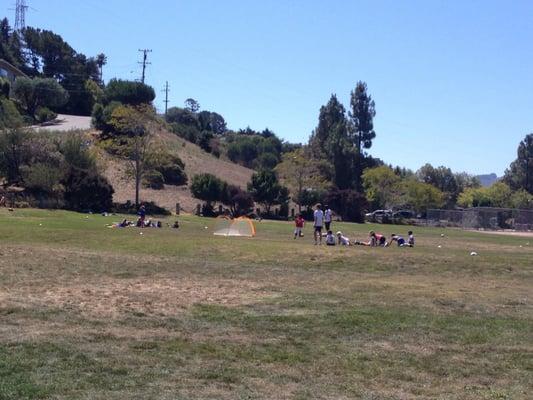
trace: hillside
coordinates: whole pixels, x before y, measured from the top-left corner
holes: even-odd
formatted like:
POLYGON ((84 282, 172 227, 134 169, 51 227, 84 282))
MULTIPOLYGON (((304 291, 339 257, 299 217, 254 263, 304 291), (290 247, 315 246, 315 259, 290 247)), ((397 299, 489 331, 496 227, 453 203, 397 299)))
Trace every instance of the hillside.
POLYGON ((490 173, 492 174, 477 175, 476 178, 478 178, 480 182, 483 187, 488 187, 495 183, 499 180, 498 176, 494 173, 490 173))
MULTIPOLYGON (((229 183, 245 188, 254 171, 225 160, 219 159, 204 151, 196 145, 186 141, 167 131, 161 131, 157 135, 164 143, 166 147, 176 152, 185 164, 185 170, 190 182, 193 176, 200 173, 210 173, 229 183)), ((188 186, 179 187, 166 185, 164 190, 141 189, 141 200, 153 202, 174 212, 176 203, 179 202, 182 209, 188 213, 194 212, 196 206, 200 201, 192 197, 188 186)), ((134 180, 126 178, 126 162, 110 156, 104 154, 105 174, 115 189, 114 202, 124 202, 128 200, 135 201, 134 180)))

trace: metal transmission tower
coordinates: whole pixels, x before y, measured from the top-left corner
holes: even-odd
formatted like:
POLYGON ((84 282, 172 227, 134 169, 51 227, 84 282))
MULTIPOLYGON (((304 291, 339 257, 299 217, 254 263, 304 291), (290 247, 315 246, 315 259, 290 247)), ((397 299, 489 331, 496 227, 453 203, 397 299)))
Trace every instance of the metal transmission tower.
POLYGON ((143 53, 143 61, 139 62, 139 64, 142 64, 142 73, 141 82, 144 83, 145 83, 145 76, 146 66, 152 64, 148 62, 147 61, 147 57, 149 52, 153 52, 152 51, 151 49, 139 49, 138 51, 143 53))
POLYGON ((165 107, 165 118, 167 117, 168 109, 168 105, 169 101, 168 96, 170 90, 169 86, 168 81, 167 81, 163 90, 164 93, 165 91, 165 101, 164 99, 165 107))
POLYGON ((26 12, 29 7, 26 3, 26 0, 16 0, 15 9, 15 25, 14 30, 19 31, 25 28, 26 26, 25 20, 25 16, 26 12))

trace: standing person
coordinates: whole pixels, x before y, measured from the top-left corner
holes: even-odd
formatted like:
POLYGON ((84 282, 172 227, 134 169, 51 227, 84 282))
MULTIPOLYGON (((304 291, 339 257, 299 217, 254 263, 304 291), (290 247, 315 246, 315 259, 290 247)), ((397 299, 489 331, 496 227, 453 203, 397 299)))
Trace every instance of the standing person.
POLYGON ((296 218, 295 219, 295 224, 294 239, 296 239, 298 237, 303 237, 303 233, 302 231, 304 227, 305 221, 301 214, 298 214, 296 218))
POLYGON ((325 207, 324 215, 325 227, 326 231, 329 231, 331 226, 332 218, 332 211, 327 204, 325 207))
POLYGON ((146 205, 142 204, 141 205, 138 212, 140 224, 141 229, 142 228, 145 226, 146 210, 145 206, 146 205))
POLYGON ((317 204, 316 209, 314 213, 314 235, 315 245, 317 245, 317 239, 319 239, 319 243, 322 244, 322 229, 324 221, 324 213, 323 213, 321 204, 317 204))

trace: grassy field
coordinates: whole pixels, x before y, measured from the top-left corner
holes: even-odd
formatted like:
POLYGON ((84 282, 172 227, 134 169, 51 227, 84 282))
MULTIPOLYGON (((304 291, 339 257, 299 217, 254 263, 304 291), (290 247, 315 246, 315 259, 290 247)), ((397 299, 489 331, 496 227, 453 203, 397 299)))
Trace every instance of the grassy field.
MULTIPOLYGON (((292 240, 290 223, 258 222, 256 239, 219 238, 212 235, 213 220, 190 217, 180 218, 182 229, 146 229, 107 229, 105 225, 120 218, 50 211, 18 210, 11 213, 1 210, 0 215, 0 399, 428 399, 532 399, 533 393, 533 239, 416 227, 416 248, 314 247, 308 227, 305 238, 292 240)), ((406 233, 407 227, 335 224, 349 236, 364 239, 371 227, 384 233, 406 233)))

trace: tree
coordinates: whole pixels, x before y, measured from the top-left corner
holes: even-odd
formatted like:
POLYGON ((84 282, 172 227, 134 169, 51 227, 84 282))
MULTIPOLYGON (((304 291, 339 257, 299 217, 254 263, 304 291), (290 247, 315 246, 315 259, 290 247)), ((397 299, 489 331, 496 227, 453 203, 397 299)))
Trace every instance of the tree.
POLYGON ((21 116, 13 102, 7 99, 0 98, 0 131, 5 129, 12 128, 16 128, 22 126, 23 121, 21 116))
POLYGON ((212 204, 217 201, 224 202, 227 198, 227 183, 212 174, 205 173, 203 174, 195 175, 192 180, 191 187, 191 193, 196 198, 206 202, 206 207, 203 209, 208 211, 208 215, 212 213, 212 204))
POLYGON ((36 112, 39 107, 45 107, 53 109, 60 107, 66 103, 68 99, 68 93, 53 79, 36 78, 32 79, 22 77, 17 79, 13 85, 12 94, 16 101, 18 101, 30 116, 34 117, 36 112))
POLYGON ((108 104, 114 100, 127 105, 137 106, 143 104, 151 104, 155 97, 155 92, 153 88, 143 83, 139 82, 129 81, 117 79, 111 79, 105 89, 105 104, 108 104))
POLYGON ((114 190, 105 177, 101 176, 95 171, 91 169, 76 169, 71 171, 65 181, 65 190, 64 197, 66 202, 66 206, 70 209, 78 211, 85 211, 89 210, 99 212, 108 210, 112 207, 114 190))
POLYGON ((317 127, 311 136, 309 144, 314 157, 320 159, 325 159, 333 165, 334 172, 333 181, 336 186, 341 189, 345 189, 351 187, 353 182, 353 168, 355 155, 353 144, 350 140, 348 128, 348 122, 346 118, 344 106, 338 100, 336 95, 332 95, 330 99, 326 105, 321 107, 319 117, 319 122, 317 127))
POLYGON ((533 195, 533 133, 530 133, 520 142, 517 151, 517 157, 505 172, 504 181, 514 190, 524 189, 533 195))
POLYGON ((428 208, 441 208, 445 203, 445 197, 442 191, 441 191, 432 185, 412 179, 408 179, 404 184, 403 195, 405 204, 413 209, 418 213, 425 214, 428 208))
POLYGON ((4 131, 0 132, 0 174, 7 179, 8 183, 18 183, 22 181, 22 176, 21 167, 30 160, 30 155, 28 150, 31 134, 26 131, 19 128, 15 129, 7 129, 4 131))
POLYGON ((375 107, 375 103, 367 92, 367 84, 359 80, 354 91, 351 92, 350 104, 351 108, 349 113, 350 121, 350 130, 357 152, 354 175, 355 179, 355 188, 361 188, 361 176, 363 172, 362 165, 362 161, 365 149, 370 149, 372 145, 372 141, 376 136, 373 125, 373 119, 376 114, 375 107))
POLYGON ((262 170, 252 175, 251 183, 248 183, 248 190, 255 201, 264 205, 266 213, 270 214, 271 205, 278 204, 284 201, 287 194, 282 188, 274 171, 270 170, 262 170))
POLYGON ((198 121, 200 126, 200 130, 206 131, 210 131, 217 135, 221 135, 226 132, 227 128, 226 122, 222 116, 214 112, 204 111, 198 113, 198 121))
POLYGON ((363 172, 362 179, 363 185, 367 199, 370 201, 374 209, 387 208, 391 208, 399 203, 401 195, 401 179, 390 167, 384 166, 368 169, 363 172))
POLYGON ((520 189, 512 194, 510 201, 511 207, 519 209, 533 209, 533 194, 531 194, 524 189, 520 189))
POLYGON ((154 127, 154 110, 147 106, 131 107, 133 106, 119 106, 113 111, 111 119, 111 124, 117 132, 124 134, 125 138, 124 154, 129 161, 128 174, 133 176, 135 181, 135 205, 139 206, 139 197, 140 187, 145 173, 151 170, 154 156, 153 147, 153 136, 152 131, 154 127))
POLYGON ((367 206, 367 201, 364 195, 352 189, 339 190, 335 188, 328 192, 325 198, 325 202, 339 215, 340 215, 343 221, 348 221, 361 223, 364 222, 364 211, 367 206))
POLYGON ((193 113, 197 113, 200 109, 200 105, 199 102, 191 98, 187 98, 184 103, 187 110, 193 113))
POLYGON ((107 63, 107 56, 103 53, 101 53, 96 56, 96 65, 98 66, 99 70, 99 81, 100 85, 103 85, 103 65, 104 67, 107 63))
POLYGON ((329 185, 328 179, 331 175, 331 167, 326 161, 313 159, 308 148, 300 148, 291 152, 283 154, 281 163, 276 166, 276 171, 282 182, 289 188, 298 207, 298 212, 301 213, 304 195, 304 191, 322 191, 327 189, 329 185))
POLYGON ((232 216, 235 217, 241 216, 247 214, 253 206, 254 202, 251 194, 245 191, 239 187, 234 185, 227 185, 226 190, 225 198, 223 203, 229 206, 232 216))

